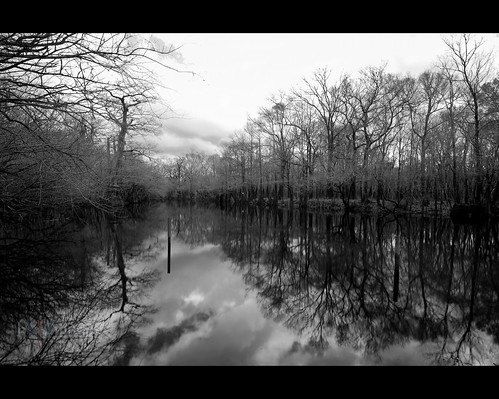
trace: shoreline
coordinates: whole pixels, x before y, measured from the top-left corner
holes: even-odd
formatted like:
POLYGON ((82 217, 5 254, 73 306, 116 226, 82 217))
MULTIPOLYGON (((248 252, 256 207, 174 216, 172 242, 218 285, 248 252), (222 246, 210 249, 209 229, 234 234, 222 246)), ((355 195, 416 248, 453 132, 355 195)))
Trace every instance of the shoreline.
POLYGON ((489 214, 484 206, 469 204, 459 204, 451 205, 438 202, 436 208, 434 202, 424 206, 420 203, 412 203, 406 207, 402 207, 392 201, 385 201, 379 205, 376 200, 370 200, 366 203, 363 203, 359 200, 351 200, 347 209, 341 200, 335 199, 315 199, 307 201, 306 207, 296 201, 291 204, 289 199, 277 201, 277 204, 264 201, 264 205, 259 205, 256 201, 248 204, 252 206, 261 206, 265 208, 269 208, 276 207, 282 209, 307 209, 308 211, 331 212, 346 212, 371 216, 380 215, 436 217, 450 218, 454 223, 468 224, 472 224, 484 222, 488 220, 494 223, 499 222, 499 209, 494 206, 489 214))
MULTIPOLYGON (((386 201, 380 204, 373 200, 369 200, 367 203, 363 203, 359 200, 353 200, 349 202, 348 210, 344 203, 340 200, 334 199, 316 199, 308 200, 306 206, 304 206, 295 200, 292 205, 289 200, 279 200, 276 207, 287 209, 298 209, 302 208, 314 211, 322 211, 343 212, 347 211, 352 213, 371 214, 389 214, 412 215, 422 215, 433 216, 450 217, 452 208, 449 204, 437 204, 436 209, 433 203, 424 207, 420 204, 411 204, 404 208, 390 201, 386 201)), ((263 207, 272 207, 272 203, 265 203, 263 207)), ((255 202, 253 205, 259 206, 255 202)))

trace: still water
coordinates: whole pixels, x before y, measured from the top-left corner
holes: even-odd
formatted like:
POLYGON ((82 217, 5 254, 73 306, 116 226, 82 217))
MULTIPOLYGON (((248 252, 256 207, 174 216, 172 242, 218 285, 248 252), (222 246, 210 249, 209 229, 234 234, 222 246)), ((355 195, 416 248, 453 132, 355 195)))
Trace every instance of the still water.
POLYGON ((246 209, 228 211, 214 208, 156 203, 115 224, 99 214, 83 215, 80 221, 3 226, 0 233, 0 364, 103 365, 488 365, 499 364, 499 243, 497 226, 455 226, 449 219, 385 217, 246 209), (170 273, 167 268, 168 218, 171 223, 171 254, 170 273))

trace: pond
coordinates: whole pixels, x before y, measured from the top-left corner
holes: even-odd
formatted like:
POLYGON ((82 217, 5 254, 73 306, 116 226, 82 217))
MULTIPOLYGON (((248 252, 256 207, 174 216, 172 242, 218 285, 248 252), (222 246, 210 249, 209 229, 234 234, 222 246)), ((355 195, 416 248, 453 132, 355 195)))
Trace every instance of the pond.
POLYGON ((59 365, 488 365, 499 364, 499 242, 497 225, 458 225, 445 218, 368 216, 250 208, 226 210, 211 207, 155 203, 119 222, 112 222, 99 213, 88 214, 76 222, 39 223, 28 226, 2 226, 0 236, 0 364, 59 365), (168 223, 171 229, 170 265, 168 269, 168 223))

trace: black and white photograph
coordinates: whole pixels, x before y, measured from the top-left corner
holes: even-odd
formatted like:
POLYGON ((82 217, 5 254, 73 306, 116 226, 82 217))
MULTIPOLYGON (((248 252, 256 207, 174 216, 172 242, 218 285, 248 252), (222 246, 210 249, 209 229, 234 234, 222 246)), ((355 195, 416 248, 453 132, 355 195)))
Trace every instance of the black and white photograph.
POLYGON ((222 32, 170 33, 147 33, 0 33, 0 366, 499 366, 499 33, 464 32, 406 33, 278 33, 222 32))

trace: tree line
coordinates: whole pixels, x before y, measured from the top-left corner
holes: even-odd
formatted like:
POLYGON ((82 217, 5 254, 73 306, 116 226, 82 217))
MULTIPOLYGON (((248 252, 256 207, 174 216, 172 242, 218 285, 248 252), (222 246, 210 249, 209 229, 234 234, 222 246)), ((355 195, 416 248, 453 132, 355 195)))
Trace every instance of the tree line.
POLYGON ((498 181, 499 121, 499 78, 495 71, 492 54, 485 51, 485 42, 467 34, 444 39, 448 52, 441 56, 433 67, 416 76, 388 73, 386 65, 365 67, 356 76, 345 74, 334 80, 328 67, 317 70, 297 88, 271 96, 255 117, 249 117, 244 129, 235 132, 222 146, 219 154, 190 153, 165 162, 162 169, 172 184, 170 196, 196 198, 208 196, 225 204, 237 202, 267 204, 311 205, 327 201, 338 204, 348 210, 371 203, 393 209, 443 210, 459 204, 479 205, 485 212, 491 213, 499 197, 498 181))
POLYGON ((154 35, 70 33, 0 33, 0 208, 3 218, 16 220, 34 212, 52 208, 72 208, 87 204, 113 213, 127 202, 135 202, 152 195, 161 196, 167 183, 149 149, 139 143, 138 136, 159 132, 160 116, 156 111, 159 98, 156 88, 161 85, 155 72, 158 67, 179 72, 173 65, 178 48, 166 44, 154 35))

